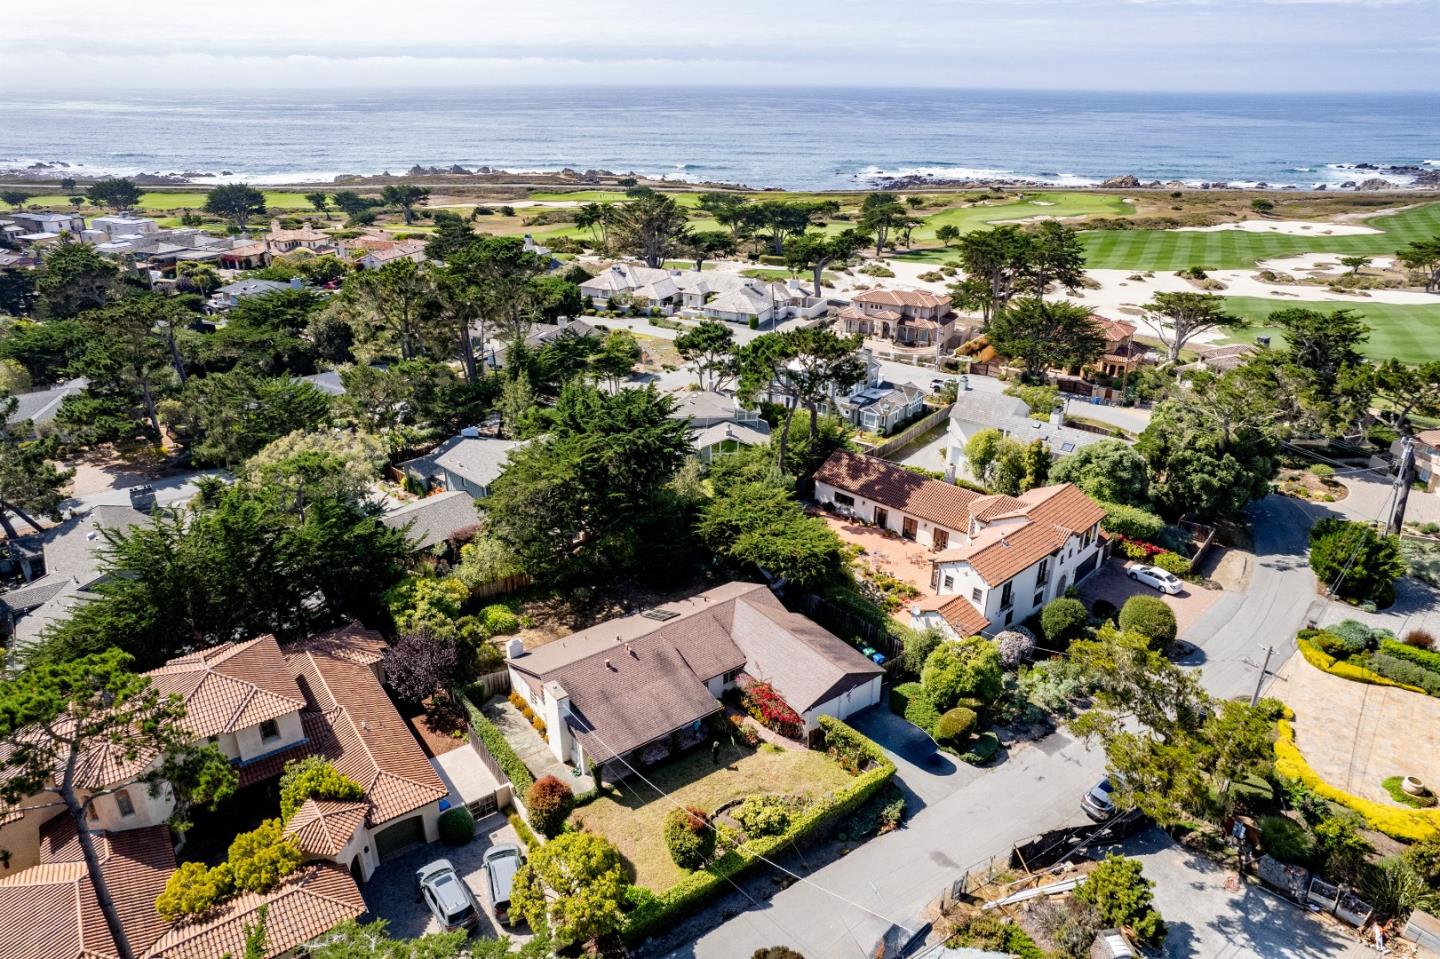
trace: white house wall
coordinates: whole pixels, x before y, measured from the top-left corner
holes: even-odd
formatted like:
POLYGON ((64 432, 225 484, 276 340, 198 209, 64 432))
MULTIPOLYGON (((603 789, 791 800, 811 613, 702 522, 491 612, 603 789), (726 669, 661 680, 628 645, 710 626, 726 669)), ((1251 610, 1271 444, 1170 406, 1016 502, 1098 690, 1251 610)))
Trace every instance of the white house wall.
POLYGON ((847 690, 836 697, 821 703, 802 714, 806 733, 812 732, 820 726, 818 720, 821 715, 828 715, 834 718, 844 720, 859 711, 879 703, 881 697, 882 675, 878 674, 865 683, 847 690))
POLYGON ((298 711, 283 715, 276 720, 279 734, 277 738, 266 740, 262 739, 259 725, 243 728, 234 734, 235 756, 241 763, 247 763, 266 755, 299 743, 305 736, 302 722, 298 711))
POLYGON ((1011 577, 1012 600, 1008 620, 1001 606, 1005 583, 987 584, 967 561, 957 561, 937 564, 934 586, 938 595, 962 595, 991 622, 985 633, 993 634, 1022 622, 1077 582, 1076 571, 1090 557, 1097 557, 1090 574, 1099 568, 1100 541, 1092 534, 1089 546, 1081 546, 1082 537, 1072 535, 1056 555, 1046 557, 1011 577), (1040 567, 1048 558, 1049 562, 1043 583, 1039 575, 1040 567), (974 598, 974 592, 979 589, 981 598, 978 603, 974 598))
POLYGON ((834 499, 836 492, 854 499, 854 506, 840 508, 848 509, 856 516, 873 524, 877 508, 888 511, 884 528, 899 534, 903 533, 903 520, 907 515, 916 520, 917 527, 916 542, 929 547, 933 545, 934 530, 943 528, 949 535, 949 548, 961 545, 968 541, 964 531, 939 525, 851 492, 816 481, 815 498, 820 503, 837 505, 834 499))

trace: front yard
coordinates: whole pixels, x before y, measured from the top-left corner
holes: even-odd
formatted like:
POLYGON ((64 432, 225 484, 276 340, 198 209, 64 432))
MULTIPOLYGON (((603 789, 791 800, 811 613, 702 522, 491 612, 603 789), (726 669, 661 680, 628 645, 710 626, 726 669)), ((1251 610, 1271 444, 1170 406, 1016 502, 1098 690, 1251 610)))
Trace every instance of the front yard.
MULTIPOLYGON (((713 764, 709 749, 698 750, 652 770, 644 770, 644 776, 680 804, 698 806, 711 813, 724 803, 756 794, 782 794, 817 799, 852 782, 853 778, 823 752, 761 745, 758 749, 726 744, 720 751, 720 766, 713 764)), ((663 820, 676 807, 635 776, 609 788, 608 794, 577 810, 573 816, 587 831, 598 833, 612 842, 635 871, 634 883, 660 893, 688 874, 673 863, 663 836, 663 820)))

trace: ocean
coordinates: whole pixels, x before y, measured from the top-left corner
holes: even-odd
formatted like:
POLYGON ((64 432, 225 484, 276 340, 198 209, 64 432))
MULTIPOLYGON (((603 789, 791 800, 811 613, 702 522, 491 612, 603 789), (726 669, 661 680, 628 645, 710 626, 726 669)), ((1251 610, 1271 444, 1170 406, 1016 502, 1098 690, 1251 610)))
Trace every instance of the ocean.
POLYGON ((708 88, 506 88, 377 92, 291 91, 228 95, 172 94, 24 97, 0 92, 0 170, 22 169, 36 162, 66 162, 76 174, 207 173, 257 183, 326 182, 341 174, 401 173, 415 165, 533 171, 604 169, 688 181, 718 181, 801 190, 869 187, 886 176, 929 175, 946 178, 1015 178, 1078 186, 1129 173, 1146 180, 1310 186, 1374 177, 1355 164, 1440 166, 1440 135, 1434 123, 1436 100, 1422 95, 1229 95, 873 89, 708 88))

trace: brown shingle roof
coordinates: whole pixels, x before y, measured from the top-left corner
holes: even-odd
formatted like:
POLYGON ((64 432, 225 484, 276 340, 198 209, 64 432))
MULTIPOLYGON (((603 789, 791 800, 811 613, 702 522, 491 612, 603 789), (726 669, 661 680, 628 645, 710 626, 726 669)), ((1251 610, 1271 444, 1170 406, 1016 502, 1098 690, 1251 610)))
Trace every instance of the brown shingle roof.
MULTIPOLYGON (((113 959, 118 953, 99 908, 69 817, 63 814, 42 827, 42 863, 0 880, 0 956, 22 959, 113 959)), ((168 827, 158 826, 109 834, 96 833, 97 852, 108 889, 131 944, 138 953, 149 949, 166 927, 153 906, 175 864, 168 827)))
POLYGON ((348 919, 358 918, 367 909, 358 888, 347 870, 333 863, 317 863, 302 868, 274 890, 266 894, 243 893, 226 903, 215 917, 174 926, 145 954, 147 959, 213 959, 225 955, 239 956, 244 952, 246 928, 257 923, 257 911, 263 905, 268 907, 265 924, 267 952, 271 955, 282 955, 348 919))
POLYGON ((298 711, 305 703, 274 638, 266 636, 241 643, 229 643, 172 659, 163 666, 147 673, 152 685, 162 696, 178 695, 186 705, 185 726, 201 738, 242 729, 298 711))
POLYGON ((804 616, 790 612, 766 589, 734 603, 733 640, 746 655, 746 672, 754 678, 771 684, 791 708, 802 713, 882 674, 884 670, 843 641, 804 616))
POLYGON ((979 494, 945 482, 929 479, 876 458, 837 449, 814 474, 815 480, 961 533, 969 529, 971 505, 979 498, 979 494))
POLYGON ((307 799, 286 825, 285 835, 294 836, 303 852, 324 857, 333 857, 339 854, 365 820, 368 807, 365 802, 342 802, 327 800, 307 799))

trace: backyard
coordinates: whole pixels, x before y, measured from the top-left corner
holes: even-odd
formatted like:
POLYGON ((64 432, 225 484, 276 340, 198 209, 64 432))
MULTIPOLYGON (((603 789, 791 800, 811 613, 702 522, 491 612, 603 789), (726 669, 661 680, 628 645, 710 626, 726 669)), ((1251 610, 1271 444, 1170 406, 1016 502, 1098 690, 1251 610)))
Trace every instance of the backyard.
MULTIPOLYGON (((823 752, 763 744, 757 749, 727 744, 720 749, 720 766, 713 764, 709 749, 698 750, 643 774, 680 805, 694 805, 711 812, 724 803, 752 795, 774 793, 777 785, 785 784, 787 794, 816 799, 851 782, 852 778, 823 752)), ((663 837, 663 821, 676 806, 635 776, 626 781, 609 787, 608 794, 577 810, 573 817, 588 830, 610 839, 633 869, 636 884, 660 893, 687 875, 673 862, 663 837)))

